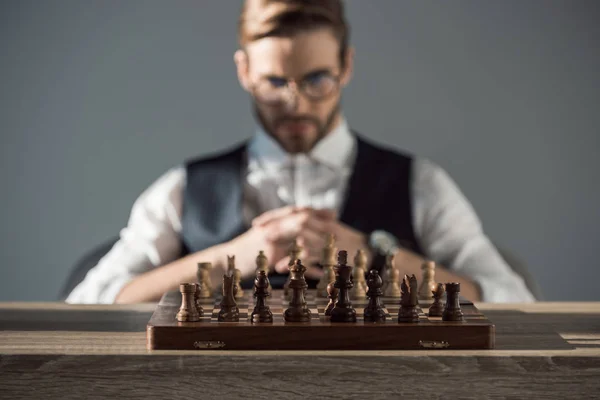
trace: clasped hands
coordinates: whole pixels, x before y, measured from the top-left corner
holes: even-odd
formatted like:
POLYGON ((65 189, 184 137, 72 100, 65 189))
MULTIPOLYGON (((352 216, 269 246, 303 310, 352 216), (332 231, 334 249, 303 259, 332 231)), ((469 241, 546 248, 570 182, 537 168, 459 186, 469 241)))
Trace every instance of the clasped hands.
POLYGON ((282 273, 288 271, 289 256, 288 252, 294 238, 303 249, 299 257, 306 268, 305 277, 319 279, 323 274, 322 270, 313 266, 321 261, 322 252, 328 234, 333 234, 335 238, 335 246, 338 250, 346 250, 348 254, 348 260, 352 260, 358 249, 366 249, 367 243, 367 236, 363 233, 358 231, 339 221, 335 211, 327 209, 317 209, 306 207, 289 206, 268 211, 253 220, 251 228, 231 242, 232 251, 236 256, 236 265, 241 270, 243 275, 249 276, 254 270, 256 256, 261 249, 269 260, 270 269, 282 273))

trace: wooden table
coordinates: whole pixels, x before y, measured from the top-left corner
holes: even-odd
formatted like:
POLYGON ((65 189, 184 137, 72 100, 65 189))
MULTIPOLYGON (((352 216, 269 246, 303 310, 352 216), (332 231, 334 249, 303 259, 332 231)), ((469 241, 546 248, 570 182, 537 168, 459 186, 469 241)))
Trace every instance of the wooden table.
POLYGON ((171 399, 214 398, 282 398, 289 399, 310 397, 353 398, 490 398, 497 397, 520 398, 600 398, 600 303, 542 303, 519 305, 476 304, 496 325, 496 349, 467 351, 449 350, 387 351, 234 351, 213 350, 199 351, 146 351, 145 327, 154 309, 154 304, 127 306, 85 306, 54 303, 0 303, 0 398, 88 398, 100 396, 144 398, 148 396, 171 399))

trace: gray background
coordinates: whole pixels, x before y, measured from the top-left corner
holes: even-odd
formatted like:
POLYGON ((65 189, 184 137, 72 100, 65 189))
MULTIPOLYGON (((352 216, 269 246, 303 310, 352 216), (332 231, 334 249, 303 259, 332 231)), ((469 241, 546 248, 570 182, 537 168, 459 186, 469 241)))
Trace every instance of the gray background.
MULTIPOLYGON (((236 45, 236 22, 241 4, 240 0, 138 1, 0 1, 0 177, 2 184, 0 215, 0 300, 54 300, 75 260, 87 250, 114 235, 125 225, 133 200, 160 174, 188 157, 224 148, 252 134, 253 122, 249 100, 237 84, 232 57, 236 45)), ((447 1, 349 0, 348 15, 357 52, 355 78, 345 93, 344 108, 351 125, 374 139, 431 158, 447 169, 475 206, 490 236, 525 259, 549 300, 598 300, 599 263, 596 251, 600 234, 600 164, 596 153, 600 148, 600 1, 447 1)))

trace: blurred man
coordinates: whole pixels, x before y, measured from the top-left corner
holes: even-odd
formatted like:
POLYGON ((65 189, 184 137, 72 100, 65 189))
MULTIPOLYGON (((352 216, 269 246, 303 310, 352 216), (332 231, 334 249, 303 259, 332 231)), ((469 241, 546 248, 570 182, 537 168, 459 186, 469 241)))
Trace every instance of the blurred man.
MULTIPOLYGON (((340 0, 246 0, 239 22, 239 48, 234 57, 239 83, 251 95, 258 125, 254 136, 244 143, 222 153, 190 161, 168 172, 148 188, 134 204, 129 222, 118 242, 67 298, 68 302, 140 302, 158 299, 165 291, 176 290, 180 282, 194 281, 198 262, 213 262, 213 278, 218 282, 224 271, 226 255, 234 255, 245 280, 253 277, 257 252, 262 249, 270 261, 273 276, 287 273, 287 250, 295 237, 304 249, 301 258, 306 266, 318 262, 326 233, 334 233, 337 248, 347 250, 351 258, 358 249, 366 249, 373 268, 381 268, 381 254, 394 251, 396 265, 402 273, 420 275, 420 267, 425 258, 437 261, 436 281, 461 283, 461 293, 467 298, 494 302, 531 301, 533 297, 522 280, 503 260, 483 232, 474 210, 447 174, 437 165, 427 160, 376 145, 362 135, 351 130, 340 106, 342 91, 352 78, 354 50, 349 46, 349 32, 340 0)), ((305 275, 318 280, 323 271, 312 265, 305 275)))

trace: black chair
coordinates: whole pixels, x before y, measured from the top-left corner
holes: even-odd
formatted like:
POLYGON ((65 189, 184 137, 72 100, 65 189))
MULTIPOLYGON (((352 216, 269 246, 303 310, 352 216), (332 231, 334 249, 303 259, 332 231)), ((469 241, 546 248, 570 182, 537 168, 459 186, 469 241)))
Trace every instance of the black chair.
MULTIPOLYGON (((110 251, 119 238, 117 237, 110 239, 83 256, 75 265, 60 293, 60 300, 64 301, 72 290, 84 279, 88 271, 98 264, 101 258, 110 251)), ((523 262, 513 254, 504 248, 494 244, 502 257, 513 270, 516 273, 524 279, 526 285, 537 301, 541 301, 543 297, 540 287, 523 262)))
POLYGON ((88 271, 95 267, 98 263, 112 248, 119 239, 118 237, 113 237, 85 254, 82 258, 78 260, 69 275, 59 294, 59 300, 64 301, 77 285, 83 281, 88 271))

